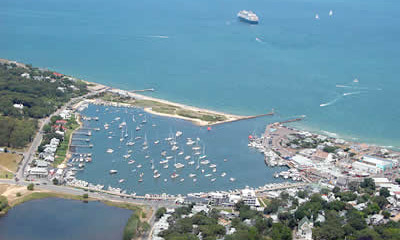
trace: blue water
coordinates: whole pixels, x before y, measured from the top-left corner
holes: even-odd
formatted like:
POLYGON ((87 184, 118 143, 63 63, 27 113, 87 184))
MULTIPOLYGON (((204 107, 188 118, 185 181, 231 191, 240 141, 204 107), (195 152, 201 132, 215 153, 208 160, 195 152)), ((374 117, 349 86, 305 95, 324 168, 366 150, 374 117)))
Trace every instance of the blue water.
POLYGON ((342 136, 385 145, 400 146, 400 129, 397 124, 400 118, 399 83, 398 79, 400 51, 398 44, 400 37, 400 2, 396 0, 354 0, 350 1, 336 0, 256 0, 252 1, 228 0, 208 0, 198 1, 176 0, 164 1, 156 0, 138 1, 118 0, 114 1, 96 0, 35 0, 2 0, 0 4, 0 49, 1 57, 32 63, 37 66, 49 67, 68 74, 126 89, 156 88, 155 96, 194 105, 240 114, 264 113, 274 107, 282 117, 304 114, 309 118, 300 126, 308 129, 334 132, 342 136), (236 14, 240 9, 252 9, 262 18, 259 25, 249 25, 237 21, 236 14), (337 88, 336 84, 349 86, 356 77, 360 82, 351 88, 337 88), (327 14, 331 8, 335 15, 330 18, 327 14), (361 93, 340 97, 347 92, 361 93), (314 17, 317 13, 321 16, 318 22, 314 17), (319 104, 333 103, 323 108, 319 104), (169 36, 164 39, 157 36, 169 36))
MULTIPOLYGON (((264 124, 278 119, 269 117, 214 126, 210 132, 206 127, 196 126, 187 121, 171 118, 160 117, 145 113, 142 109, 109 107, 91 105, 81 113, 89 117, 99 117, 99 121, 84 121, 84 128, 101 128, 101 131, 92 131, 91 141, 93 148, 78 147, 75 151, 81 153, 91 152, 93 160, 91 163, 86 163, 83 171, 79 171, 76 177, 91 183, 105 185, 106 190, 108 186, 119 187, 130 193, 135 192, 140 195, 151 193, 183 194, 188 193, 235 189, 247 186, 257 187, 269 183, 283 181, 273 177, 274 172, 279 172, 286 169, 281 167, 269 168, 265 165, 263 155, 259 152, 248 147, 248 135, 254 132, 261 133, 264 129, 264 124), (199 138, 198 144, 201 148, 201 155, 205 154, 210 162, 217 165, 215 174, 208 165, 199 164, 200 168, 196 170, 198 158, 192 149, 196 144, 189 147, 186 143, 188 138, 195 140, 199 138), (176 139, 179 150, 171 151, 171 145, 164 139, 174 135, 178 130, 184 133, 176 139), (160 161, 166 159, 160 155, 164 149, 171 158, 168 163, 168 169, 164 169, 160 161), (154 164, 154 168, 161 174, 160 178, 154 179, 151 160, 154 164), (126 146, 127 142, 139 136, 143 138, 135 141, 135 146, 126 146), (184 164, 184 168, 178 169, 174 168, 175 158, 177 162, 184 164), (143 150, 143 143, 146 138, 150 148, 143 150), (122 130, 124 135, 127 131, 129 136, 120 142, 122 130), (174 170, 179 176, 176 180, 170 177, 174 170), (127 129, 118 127, 124 120, 127 124, 127 129), (131 156, 127 159, 122 156, 127 154, 128 150, 132 150, 131 156), (110 175, 108 171, 112 169, 118 170, 117 174, 110 175), (192 173, 196 174, 196 183, 188 175, 192 173), (103 126, 106 122, 111 125, 106 131, 103 126), (106 153, 108 148, 115 150, 112 154, 106 153), (191 160, 185 160, 184 156, 191 156, 191 160), (136 160, 134 164, 128 164, 129 160, 136 160), (192 160, 196 161, 194 165, 187 164, 192 160), (138 181, 143 172, 143 182, 138 181), (223 172, 227 173, 225 177, 220 177, 223 172), (141 131, 134 130, 141 125, 141 131), (146 124, 141 123, 144 119, 148 120, 146 124), (159 140, 160 144, 154 144, 155 140, 159 140), (124 179, 124 183, 119 183, 119 179, 124 179), (179 151, 183 151, 184 155, 179 155, 179 151), (229 181, 232 176, 236 181, 229 181), (135 115, 135 123, 131 117, 135 115), (119 116, 121 120, 113 120, 119 116), (206 177, 207 173, 213 176, 206 177), (213 177, 217 180, 212 182, 213 177), (183 178, 183 183, 179 180, 183 178), (137 167, 140 163, 141 167, 137 167)), ((73 138, 88 138, 78 134, 73 138)), ((73 141, 73 144, 86 144, 79 141, 73 141)))
POLYGON ((78 239, 91 240, 99 240, 122 239, 123 231, 126 223, 132 212, 128 210, 108 206, 99 202, 94 202, 84 203, 80 201, 51 198, 35 200, 17 206, 12 209, 4 216, 0 218, 0 239, 5 240, 51 240, 55 239, 62 240, 78 239))

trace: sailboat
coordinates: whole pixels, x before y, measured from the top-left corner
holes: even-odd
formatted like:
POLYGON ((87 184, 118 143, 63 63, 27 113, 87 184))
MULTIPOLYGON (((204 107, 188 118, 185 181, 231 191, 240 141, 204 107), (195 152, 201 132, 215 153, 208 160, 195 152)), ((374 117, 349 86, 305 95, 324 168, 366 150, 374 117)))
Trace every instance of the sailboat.
POLYGON ((180 163, 177 163, 176 160, 176 156, 175 159, 175 165, 174 163, 175 168, 179 169, 184 167, 184 164, 180 163))

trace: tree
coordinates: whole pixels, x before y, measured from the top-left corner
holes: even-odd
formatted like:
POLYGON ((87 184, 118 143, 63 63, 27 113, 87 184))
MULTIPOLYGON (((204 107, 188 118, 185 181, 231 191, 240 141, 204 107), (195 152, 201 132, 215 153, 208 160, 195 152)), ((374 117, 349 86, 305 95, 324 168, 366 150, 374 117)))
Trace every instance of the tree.
POLYGON ((308 196, 308 192, 304 190, 301 190, 297 192, 297 196, 300 198, 304 199, 308 196))
POLYGON ((340 188, 337 186, 335 186, 332 191, 333 193, 337 193, 340 192, 340 188))
POLYGON ((86 193, 82 195, 83 199, 88 199, 89 197, 90 196, 86 193))
POLYGON ((375 190, 375 186, 376 188, 374 180, 371 178, 364 178, 363 182, 361 182, 360 186, 361 188, 365 188, 373 190, 375 190))
POLYGON ((58 185, 59 184, 59 180, 57 178, 53 178, 53 180, 52 181, 54 185, 58 185))
POLYGON ((155 214, 156 218, 156 219, 160 219, 166 212, 166 208, 164 207, 160 207, 162 208, 158 208, 155 214))
POLYGON ((380 196, 382 196, 386 198, 390 196, 390 192, 389 191, 386 187, 382 187, 379 192, 380 194, 380 196))
POLYGON ((278 209, 281 204, 281 201, 278 199, 272 199, 271 201, 264 210, 265 215, 266 214, 269 214, 277 212, 278 209))
POLYGON ((397 184, 400 184, 400 178, 396 178, 395 180, 397 184))
POLYGON ((327 218, 325 222, 321 224, 321 227, 317 227, 313 229, 313 239, 318 240, 330 240, 343 239, 345 235, 345 232, 343 228, 339 217, 333 212, 331 211, 326 214, 327 218))
POLYGON ((32 191, 34 190, 34 184, 32 183, 27 186, 27 190, 32 191))
POLYGON ((0 195, 0 212, 5 209, 9 206, 8 203, 8 201, 6 197, 0 195))
POLYGON ((281 223, 275 223, 272 225, 271 234, 271 238, 275 240, 291 240, 292 238, 292 232, 290 228, 286 226, 281 223))

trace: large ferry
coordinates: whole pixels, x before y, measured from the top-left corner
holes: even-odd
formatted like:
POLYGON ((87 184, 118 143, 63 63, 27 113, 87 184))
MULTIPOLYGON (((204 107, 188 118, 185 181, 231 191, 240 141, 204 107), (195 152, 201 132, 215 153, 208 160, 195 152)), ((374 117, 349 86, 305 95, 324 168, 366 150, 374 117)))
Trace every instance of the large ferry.
POLYGON ((254 13, 252 11, 242 10, 237 14, 238 18, 242 21, 247 22, 251 24, 258 24, 259 20, 258 16, 254 13))

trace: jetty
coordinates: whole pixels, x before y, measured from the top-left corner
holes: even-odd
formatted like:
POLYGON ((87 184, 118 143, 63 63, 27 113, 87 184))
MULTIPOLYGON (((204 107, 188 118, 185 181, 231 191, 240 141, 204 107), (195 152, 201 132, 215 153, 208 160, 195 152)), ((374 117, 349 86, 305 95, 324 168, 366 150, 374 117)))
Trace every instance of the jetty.
POLYGON ((228 121, 213 123, 214 124, 209 124, 210 126, 215 125, 223 124, 225 123, 236 122, 240 121, 253 119, 267 116, 273 116, 275 113, 274 109, 272 109, 271 112, 270 112, 263 114, 248 116, 244 116, 237 119, 232 120, 228 121))
POLYGON ((84 135, 91 136, 92 135, 91 131, 86 132, 78 131, 73 133, 75 134, 73 135, 84 135))
POLYGON ((72 141, 81 141, 90 142, 90 139, 88 138, 73 138, 72 141))
POLYGON ((148 89, 134 90, 133 90, 128 91, 132 93, 143 92, 153 92, 156 90, 153 88, 148 88, 148 89))

